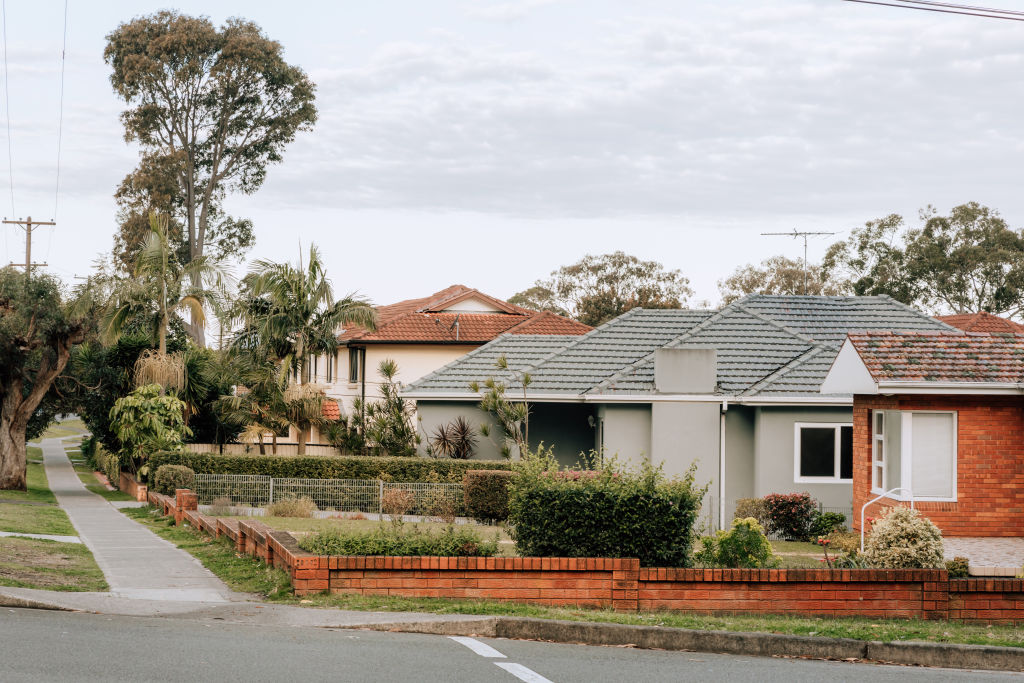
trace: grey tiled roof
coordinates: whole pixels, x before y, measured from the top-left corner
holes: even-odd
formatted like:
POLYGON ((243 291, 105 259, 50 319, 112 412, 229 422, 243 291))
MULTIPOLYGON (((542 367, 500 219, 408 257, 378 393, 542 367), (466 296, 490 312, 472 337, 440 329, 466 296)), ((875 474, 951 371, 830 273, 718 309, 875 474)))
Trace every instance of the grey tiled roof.
POLYGON ((504 354, 511 369, 531 373, 531 393, 569 394, 645 394, 654 392, 654 352, 662 347, 707 346, 717 349, 719 393, 732 396, 788 396, 815 395, 848 332, 870 330, 928 331, 951 330, 949 326, 886 297, 838 297, 750 295, 718 311, 635 309, 580 337, 503 336, 410 385, 407 390, 418 394, 466 392, 471 381, 494 377, 508 380, 510 376, 495 369, 496 358, 504 354))

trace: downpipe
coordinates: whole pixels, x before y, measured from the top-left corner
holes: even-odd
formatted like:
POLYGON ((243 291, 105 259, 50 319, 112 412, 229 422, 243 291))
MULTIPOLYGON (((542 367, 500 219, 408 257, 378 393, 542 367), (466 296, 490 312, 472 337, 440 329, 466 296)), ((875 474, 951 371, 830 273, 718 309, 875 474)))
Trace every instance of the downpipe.
POLYGON ((719 528, 724 530, 726 510, 725 497, 726 487, 725 483, 726 471, 726 417, 729 407, 728 400, 723 400, 720 413, 720 442, 719 465, 719 528))

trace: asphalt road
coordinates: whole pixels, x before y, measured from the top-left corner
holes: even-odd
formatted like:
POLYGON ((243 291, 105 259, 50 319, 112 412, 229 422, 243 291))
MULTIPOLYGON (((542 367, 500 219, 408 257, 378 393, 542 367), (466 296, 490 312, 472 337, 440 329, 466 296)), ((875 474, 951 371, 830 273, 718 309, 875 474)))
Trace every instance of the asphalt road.
POLYGON ((227 682, 236 681, 437 681, 557 683, 619 681, 754 681, 761 682, 840 681, 1024 681, 1024 675, 896 667, 854 663, 796 660, 580 646, 494 639, 458 639, 427 635, 235 624, 212 620, 116 616, 0 608, 0 681, 154 681, 183 680, 227 682))

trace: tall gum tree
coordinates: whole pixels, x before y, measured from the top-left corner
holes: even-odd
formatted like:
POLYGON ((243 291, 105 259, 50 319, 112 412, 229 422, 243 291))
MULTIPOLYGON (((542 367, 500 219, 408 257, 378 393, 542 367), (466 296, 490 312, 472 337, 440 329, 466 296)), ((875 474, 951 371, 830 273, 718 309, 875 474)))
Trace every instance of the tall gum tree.
POLYGON ((26 430, 33 416, 47 398, 50 388, 66 367, 74 345, 84 340, 91 315, 81 312, 82 307, 72 307, 63 300, 61 286, 57 280, 47 275, 36 274, 31 279, 11 266, 0 270, 0 489, 26 490, 26 430))
MULTIPOLYGON (((185 261, 204 256, 213 229, 225 234, 252 229, 246 222, 223 217, 220 204, 228 191, 252 194, 264 183, 268 166, 281 161, 284 150, 298 132, 311 129, 317 117, 314 84, 299 67, 285 63, 281 44, 268 38, 255 23, 234 17, 218 29, 205 17, 192 17, 173 11, 162 11, 123 23, 108 35, 104 58, 112 68, 111 82, 115 91, 129 106, 122 114, 126 141, 140 144, 142 156, 132 202, 164 204, 143 209, 173 210, 181 224, 185 261)), ((201 327, 189 331, 200 344, 205 339, 201 327)), ((129 255, 132 245, 118 245, 129 255)), ((251 242, 242 235, 240 244, 251 242)))

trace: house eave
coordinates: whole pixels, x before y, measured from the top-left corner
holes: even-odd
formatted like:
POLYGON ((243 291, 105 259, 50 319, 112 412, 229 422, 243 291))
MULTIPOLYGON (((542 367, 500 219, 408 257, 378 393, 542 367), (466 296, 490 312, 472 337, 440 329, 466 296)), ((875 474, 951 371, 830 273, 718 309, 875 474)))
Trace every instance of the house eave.
MULTIPOLYGON (((797 406, 848 407, 852 405, 852 397, 822 396, 753 396, 749 397, 720 394, 652 394, 527 394, 525 400, 536 403, 554 402, 559 403, 647 404, 656 403, 716 403, 727 402, 734 405, 759 406, 797 406)), ((479 401, 481 395, 469 392, 402 392, 403 398, 430 401, 479 401)), ((510 399, 519 398, 509 394, 510 399)))
POLYGON ((877 394, 948 394, 971 395, 1019 395, 1024 394, 1024 384, 1004 382, 949 382, 927 381, 908 381, 904 382, 877 382, 877 394))

